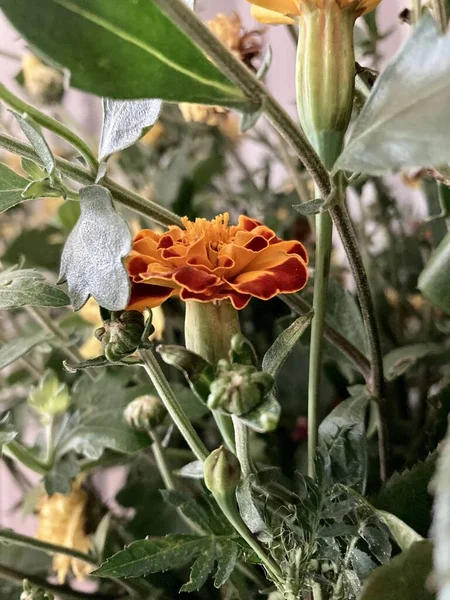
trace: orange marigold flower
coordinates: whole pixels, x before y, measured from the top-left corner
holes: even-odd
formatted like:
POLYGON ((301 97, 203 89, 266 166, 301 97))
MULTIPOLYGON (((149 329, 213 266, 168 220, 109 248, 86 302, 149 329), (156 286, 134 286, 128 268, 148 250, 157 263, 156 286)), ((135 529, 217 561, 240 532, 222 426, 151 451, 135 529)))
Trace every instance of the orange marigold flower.
POLYGON ((261 22, 265 23, 276 24, 283 23, 294 24, 296 19, 302 15, 305 11, 311 11, 317 9, 324 9, 331 4, 336 4, 343 10, 353 10, 356 16, 360 16, 373 10, 382 0, 248 0, 252 5, 252 15, 261 22))
POLYGON ((272 230, 256 220, 241 215, 237 226, 229 226, 229 214, 225 213, 212 220, 198 219, 193 222, 183 217, 184 230, 177 226, 171 226, 167 232, 161 235, 149 230, 143 230, 135 237, 132 250, 127 259, 127 267, 132 283, 131 299, 128 310, 142 310, 155 307, 176 294, 183 300, 193 300, 207 302, 230 299, 236 309, 244 309, 252 296, 267 300, 281 293, 292 293, 304 288, 308 278, 307 266, 308 256, 304 247, 299 241, 282 241, 272 230))

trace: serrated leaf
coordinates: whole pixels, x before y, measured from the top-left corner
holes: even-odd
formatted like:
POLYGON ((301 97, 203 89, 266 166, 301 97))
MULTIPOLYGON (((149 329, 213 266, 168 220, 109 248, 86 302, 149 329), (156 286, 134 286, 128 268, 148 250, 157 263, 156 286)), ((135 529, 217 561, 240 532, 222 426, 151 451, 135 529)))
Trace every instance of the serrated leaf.
POLYGON ((215 558, 216 551, 214 538, 211 537, 210 544, 203 547, 199 553, 192 566, 190 573, 190 580, 180 588, 180 592, 192 592, 200 589, 205 583, 215 564, 215 558))
POLYGON ((70 454, 56 461, 49 472, 44 479, 45 492, 50 496, 56 493, 67 495, 71 492, 73 480, 80 470, 80 467, 73 455, 70 454))
POLYGON ((136 452, 150 444, 148 436, 144 433, 134 431, 128 426, 123 417, 123 411, 129 403, 137 397, 148 392, 148 386, 128 387, 128 381, 123 379, 119 374, 104 372, 101 378, 93 382, 85 375, 78 379, 72 389, 72 406, 77 412, 71 426, 65 434, 60 443, 60 452, 64 454, 70 450, 74 450, 93 460, 99 459, 106 448, 127 454, 136 452))
POLYGON ((56 307, 67 306, 70 302, 68 296, 59 288, 45 281, 43 275, 36 271, 29 269, 10 269, 7 271, 0 273, 0 310, 4 310, 16 308, 24 306, 39 306, 56 307))
POLYGON ((211 538, 188 535, 173 534, 160 538, 151 538, 136 541, 106 560, 100 567, 91 573, 92 576, 125 578, 145 576, 151 573, 163 572, 172 569, 181 567, 192 561, 204 548, 210 546, 211 538))
POLYGON ((432 487, 435 499, 433 509, 433 522, 431 531, 434 544, 434 574, 437 590, 437 596, 438 600, 448 600, 450 596, 450 477, 450 456, 449 452, 450 446, 450 436, 448 431, 446 438, 439 449, 439 455, 437 460, 436 473, 432 483, 432 487))
POLYGON ((240 549, 237 543, 231 540, 227 540, 218 544, 216 555, 217 561, 217 568, 214 580, 214 584, 216 588, 219 588, 227 582, 236 565, 236 563, 239 557, 240 549))
POLYGON ((46 55, 70 71, 72 86, 104 97, 123 100, 128 99, 157 98, 173 102, 189 102, 247 108, 248 102, 245 97, 187 36, 183 34, 155 4, 146 0, 122 0, 118 2, 103 0, 88 3, 84 0, 40 0, 39 5, 33 0, 22 0, 20 6, 13 0, 2 0, 0 5, 6 16, 28 41, 46 55))
POLYGON ((373 503, 376 508, 393 514, 421 535, 426 536, 431 523, 431 516, 432 500, 428 490, 430 482, 435 472, 436 464, 436 455, 432 454, 426 462, 419 462, 410 470, 406 470, 401 473, 394 474, 388 481, 377 496, 373 499, 373 503))
POLYGON ((374 570, 365 583, 358 600, 397 600, 401 599, 410 600, 432 600, 436 597, 428 588, 428 580, 432 570, 432 545, 428 540, 414 543, 409 550, 393 558, 389 563, 374 570))
POLYGON ((22 195, 23 191, 29 183, 29 181, 19 175, 2 163, 0 163, 0 213, 1 213, 17 205, 26 200, 22 195))
POLYGON ((360 392, 340 404, 324 419, 319 428, 319 441, 326 449, 330 456, 333 478, 337 482, 357 489, 363 492, 366 484, 367 470, 367 446, 365 426, 365 417, 370 397, 365 388, 361 388, 360 392))
POLYGON ((312 311, 306 315, 300 317, 290 326, 281 333, 266 353, 262 362, 262 370, 267 372, 275 378, 280 371, 284 363, 294 347, 311 323, 313 316, 312 311))
POLYGON ((18 122, 23 132, 30 142, 42 162, 45 169, 49 175, 53 174, 56 166, 54 157, 52 152, 42 133, 41 129, 38 124, 35 123, 32 118, 25 114, 22 115, 15 112, 12 113, 18 122))
POLYGON ((407 167, 435 167, 450 162, 450 146, 448 142, 450 134, 450 121, 446 118, 450 97, 450 37, 441 35, 433 18, 427 14, 421 21, 402 49, 377 80, 371 94, 355 124, 346 147, 335 165, 335 169, 363 172, 375 175, 407 167))
POLYGON ((420 343, 398 348, 387 354, 383 359, 385 375, 388 380, 392 380, 403 375, 420 361, 431 355, 438 354, 445 351, 444 347, 440 345, 432 343, 420 343))
POLYGON ((448 233, 433 254, 430 260, 421 274, 418 281, 418 287, 421 291, 432 303, 448 313, 450 313, 450 278, 448 265, 450 260, 450 233, 448 233))
POLYGON ((40 331, 32 335, 25 335, 12 341, 8 341, 0 346, 0 369, 2 369, 28 353, 37 346, 51 341, 54 339, 52 335, 44 331, 40 331))
POLYGON ((173 506, 180 509, 184 515, 202 528, 206 532, 213 531, 211 528, 211 520, 208 514, 198 502, 180 491, 176 490, 160 490, 164 500, 173 506))
POLYGON ((103 104, 103 125, 99 151, 99 161, 106 161, 110 155, 125 149, 133 144, 141 138, 156 122, 159 116, 162 105, 162 101, 157 99, 143 100, 129 100, 131 101, 120 100, 104 99, 103 104))
POLYGON ((129 297, 129 278, 122 260, 131 250, 131 234, 124 218, 115 211, 111 194, 105 187, 94 185, 83 188, 80 192, 80 202, 81 214, 64 247, 61 262, 60 281, 67 281, 70 299, 75 310, 79 310, 91 295, 103 308, 113 311, 126 309, 129 297))

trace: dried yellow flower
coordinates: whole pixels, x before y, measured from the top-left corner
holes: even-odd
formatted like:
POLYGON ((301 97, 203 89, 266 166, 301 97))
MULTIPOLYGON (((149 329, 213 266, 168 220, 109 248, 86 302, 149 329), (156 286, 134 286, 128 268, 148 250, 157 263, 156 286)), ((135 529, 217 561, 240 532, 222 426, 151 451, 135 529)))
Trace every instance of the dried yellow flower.
MULTIPOLYGON (((39 527, 36 537, 41 540, 73 549, 87 554, 92 547, 92 542, 85 532, 86 518, 86 509, 88 501, 88 494, 81 488, 82 478, 77 478, 73 483, 71 493, 66 495, 56 493, 50 497, 46 495, 42 497, 38 505, 39 527)), ((53 568, 57 575, 58 583, 63 585, 70 571, 80 580, 84 579, 92 570, 92 566, 85 562, 59 553, 53 557, 53 568)))
POLYGON ((62 72, 45 64, 38 58, 30 53, 25 53, 22 59, 22 68, 24 80, 24 87, 33 100, 39 103, 48 104, 60 103, 64 95, 65 87, 64 76, 62 72))

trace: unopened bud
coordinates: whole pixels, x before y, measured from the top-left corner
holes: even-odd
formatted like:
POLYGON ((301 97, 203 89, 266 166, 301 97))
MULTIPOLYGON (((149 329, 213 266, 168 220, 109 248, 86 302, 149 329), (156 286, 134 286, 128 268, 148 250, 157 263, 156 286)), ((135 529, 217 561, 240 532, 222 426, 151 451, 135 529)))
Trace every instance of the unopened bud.
POLYGON ((131 427, 139 431, 150 431, 161 425, 167 413, 166 409, 158 397, 151 395, 144 395, 137 398, 128 405, 124 411, 124 418, 131 427))
POLYGON ((95 331, 95 335, 101 342, 105 356, 111 362, 117 362, 134 353, 140 345, 145 328, 145 319, 141 312, 130 310, 131 311, 116 312, 111 314, 111 319, 104 321, 103 326, 95 331))
POLYGON ((70 405, 71 401, 69 391, 66 384, 61 382, 53 372, 47 371, 41 380, 38 386, 32 389, 28 399, 28 404, 44 417, 52 417, 62 413, 66 412, 70 405))
POLYGON ((241 471, 240 464, 236 456, 223 446, 221 446, 210 454, 204 463, 204 479, 206 487, 210 490, 213 495, 227 495, 235 492, 240 480, 241 471))
POLYGON ((54 596, 49 592, 33 586, 30 583, 26 578, 23 582, 23 592, 21 593, 20 600, 54 600, 54 596))
POLYGON ((207 404, 213 410, 221 410, 227 413, 238 416, 242 416, 254 409, 262 403, 274 384, 274 378, 268 373, 259 371, 256 367, 247 365, 235 364, 232 365, 225 360, 220 360, 217 366, 216 379, 210 384, 210 393, 207 404))

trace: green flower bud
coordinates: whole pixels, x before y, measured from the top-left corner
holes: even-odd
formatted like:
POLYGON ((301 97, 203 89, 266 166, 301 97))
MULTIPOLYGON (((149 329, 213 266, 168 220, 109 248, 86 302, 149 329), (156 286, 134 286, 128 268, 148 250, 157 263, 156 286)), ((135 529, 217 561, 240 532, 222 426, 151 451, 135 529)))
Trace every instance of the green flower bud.
POLYGON ((111 312, 111 319, 104 321, 103 327, 96 330, 95 335, 101 342, 105 356, 111 362, 117 362, 134 353, 141 343, 143 334, 145 329, 145 321, 143 313, 136 311, 111 312))
POLYGON ((54 600, 54 596, 49 592, 33 586, 30 583, 27 579, 23 579, 23 592, 21 593, 20 600, 54 600))
POLYGON ((234 493, 240 481, 241 469, 239 462, 235 455, 223 446, 213 451, 204 462, 204 477, 205 485, 215 497, 217 495, 222 496, 234 493))
POLYGON ((257 356, 254 347, 247 338, 240 333, 237 333, 232 337, 230 351, 231 362, 244 365, 257 366, 257 356))
POLYGON ((62 413, 66 412, 70 405, 71 401, 69 391, 65 383, 61 383, 53 372, 47 370, 36 388, 32 389, 28 399, 28 404, 44 417, 52 417, 62 413))
POLYGON ((216 379, 210 384, 210 392, 207 403, 212 410, 221 410, 224 412, 238 416, 242 416, 251 411, 262 403, 274 384, 274 378, 268 373, 259 371, 256 367, 248 365, 232 364, 225 360, 220 360, 217 366, 216 379))
POLYGON ((151 395, 144 395, 137 398, 128 405, 124 411, 124 418, 131 427, 139 431, 150 431, 161 425, 167 413, 165 406, 163 404, 158 397, 151 395))

